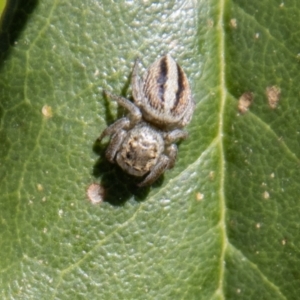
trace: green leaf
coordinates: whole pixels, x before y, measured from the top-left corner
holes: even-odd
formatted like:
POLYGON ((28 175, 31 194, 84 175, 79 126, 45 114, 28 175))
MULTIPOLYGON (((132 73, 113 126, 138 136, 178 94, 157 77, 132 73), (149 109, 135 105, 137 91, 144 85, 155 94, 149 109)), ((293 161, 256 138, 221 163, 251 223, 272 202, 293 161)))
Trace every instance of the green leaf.
POLYGON ((2 16, 3 15, 6 4, 6 0, 0 0, 0 15, 2 16))
POLYGON ((2 23, 2 38, 8 38, 11 44, 7 51, 3 42, 0 83, 0 275, 1 299, 297 299, 300 291, 299 191, 300 187, 299 148, 300 144, 299 111, 299 29, 300 1, 167 1, 163 2, 137 1, 45 1, 22 3, 14 15, 10 10, 10 24, 2 23), (130 97, 130 76, 134 59, 139 55, 145 68, 158 57, 168 52, 179 62, 189 77, 197 105, 192 122, 188 125, 189 138, 181 143, 176 166, 150 188, 138 190, 133 180, 103 158, 104 146, 95 141, 104 128, 122 114, 115 103, 102 95, 103 88, 130 97), (93 182, 103 184, 106 202, 96 205, 88 201, 86 191, 93 182), (240 113, 237 106, 240 98, 245 92, 252 93, 254 99, 246 112, 240 113), (271 108, 267 95, 271 88, 280 92, 271 108))

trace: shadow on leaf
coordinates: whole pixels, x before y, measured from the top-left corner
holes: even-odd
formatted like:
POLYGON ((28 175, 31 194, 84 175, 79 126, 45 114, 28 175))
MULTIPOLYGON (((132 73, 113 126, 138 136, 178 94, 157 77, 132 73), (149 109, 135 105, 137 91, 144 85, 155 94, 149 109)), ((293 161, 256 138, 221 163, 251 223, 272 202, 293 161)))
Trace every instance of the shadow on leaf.
POLYGON ((26 26, 27 21, 31 17, 31 13, 33 12, 39 1, 37 0, 31 0, 25 1, 17 0, 13 0, 7 2, 5 9, 1 17, 0 32, 0 60, 1 66, 5 59, 9 54, 9 50, 11 46, 13 46, 18 37, 22 31, 26 26))
POLYGON ((109 163, 105 157, 105 151, 106 145, 101 145, 99 141, 97 140, 94 145, 93 149, 100 157, 95 164, 93 170, 93 175, 97 178, 101 178, 101 185, 105 190, 105 201, 111 204, 116 206, 120 206, 124 204, 127 200, 134 196, 136 201, 141 201, 145 200, 149 192, 150 187, 146 187, 140 188, 136 185, 141 181, 141 178, 137 178, 129 175, 124 172, 118 165, 109 163))

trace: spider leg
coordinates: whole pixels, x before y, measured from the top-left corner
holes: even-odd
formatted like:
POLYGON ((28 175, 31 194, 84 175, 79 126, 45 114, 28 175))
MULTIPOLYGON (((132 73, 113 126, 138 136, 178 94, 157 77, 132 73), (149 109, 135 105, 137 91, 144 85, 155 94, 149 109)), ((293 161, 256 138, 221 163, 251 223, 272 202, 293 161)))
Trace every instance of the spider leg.
POLYGON ((189 104, 184 116, 184 117, 181 122, 182 127, 183 126, 186 126, 191 120, 193 113, 195 109, 195 102, 193 98, 191 97, 189 101, 189 104))
POLYGON ((167 147, 165 153, 166 151, 166 154, 169 159, 168 169, 170 169, 174 167, 177 155, 178 149, 176 145, 177 144, 171 144, 171 145, 167 147))
POLYGON ((108 161, 112 163, 114 163, 114 159, 116 155, 117 152, 119 151, 120 147, 124 140, 126 136, 127 132, 125 130, 121 130, 117 132, 111 137, 110 142, 106 150, 105 155, 108 161))
POLYGON ((134 125, 138 123, 141 119, 142 115, 138 107, 133 103, 127 99, 123 97, 112 94, 110 92, 106 91, 104 91, 106 95, 115 100, 116 100, 119 105, 128 110, 130 114, 129 115, 131 122, 132 125, 134 125))
POLYGON ((128 118, 121 118, 111 125, 104 130, 98 139, 100 141, 106 136, 110 136, 122 129, 124 128, 128 128, 130 124, 130 122, 128 118))
POLYGON ((144 98, 142 81, 141 80, 138 73, 139 73, 139 65, 140 61, 138 57, 135 61, 132 73, 131 81, 132 87, 132 92, 134 100, 137 106, 141 107, 142 103, 144 98))
POLYGON ((164 133, 164 138, 168 145, 169 144, 176 142, 180 140, 185 139, 188 137, 188 133, 185 131, 180 129, 176 129, 170 132, 164 133))
POLYGON ((168 169, 169 163, 169 159, 166 155, 162 155, 158 162, 146 177, 142 182, 137 185, 140 187, 144 187, 144 186, 152 184, 155 181, 163 174, 166 169, 168 169))

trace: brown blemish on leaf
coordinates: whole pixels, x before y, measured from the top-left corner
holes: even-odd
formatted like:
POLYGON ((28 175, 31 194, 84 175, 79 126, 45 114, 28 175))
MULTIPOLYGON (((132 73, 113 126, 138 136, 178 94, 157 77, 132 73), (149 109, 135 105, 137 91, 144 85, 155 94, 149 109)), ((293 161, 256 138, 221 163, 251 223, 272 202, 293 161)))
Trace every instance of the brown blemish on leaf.
POLYGON ((269 192, 265 191, 263 194, 263 198, 265 199, 269 199, 270 197, 269 192))
POLYGON ((105 192, 104 188, 101 185, 94 183, 88 186, 86 193, 89 200, 92 204, 98 204, 103 202, 104 200, 104 196, 105 192))
POLYGON ((47 118, 51 118, 53 115, 52 108, 50 106, 46 105, 45 104, 42 108, 42 114, 47 118))
POLYGON ((62 209, 59 209, 58 212, 59 217, 62 218, 62 217, 64 213, 62 209))
POLYGON ((273 109, 274 109, 278 106, 279 98, 280 100, 281 91, 279 87, 275 85, 276 86, 271 86, 266 88, 266 93, 268 100, 269 106, 273 109))
POLYGON ((199 192, 197 192, 196 195, 196 200, 198 201, 202 201, 204 198, 204 194, 203 194, 199 192))
POLYGON ((215 172, 214 171, 210 171, 209 176, 209 178, 212 182, 215 178, 215 172))
POLYGON ((247 112, 249 108, 253 101, 253 93, 251 92, 244 92, 239 99, 238 104, 238 109, 241 114, 243 114, 247 112))
POLYGON ((229 22, 231 28, 236 29, 237 27, 237 20, 234 18, 230 20, 230 24, 229 22))

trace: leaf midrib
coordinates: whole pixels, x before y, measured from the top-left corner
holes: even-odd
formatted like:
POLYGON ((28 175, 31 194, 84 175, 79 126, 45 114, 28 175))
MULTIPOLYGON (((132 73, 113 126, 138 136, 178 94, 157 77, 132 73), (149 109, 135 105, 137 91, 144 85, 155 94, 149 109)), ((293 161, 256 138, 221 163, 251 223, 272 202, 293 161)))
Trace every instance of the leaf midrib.
MULTIPOLYGON (((225 256, 228 247, 235 249, 241 255, 246 258, 249 263, 256 268, 263 279, 266 282, 275 290, 282 299, 287 299, 276 284, 269 280, 265 274, 258 268, 258 266, 251 261, 241 252, 229 243, 226 228, 226 209, 225 186, 225 177, 226 163, 224 153, 224 114, 227 96, 229 95, 225 82, 225 39, 224 20, 225 0, 221 0, 217 25, 217 30, 220 43, 218 52, 220 68, 220 101, 219 124, 217 136, 217 146, 219 146, 220 156, 220 185, 219 196, 220 216, 219 225, 221 233, 221 252, 219 264, 220 271, 219 274, 218 288, 212 298, 218 297, 223 300, 225 300, 224 289, 225 258, 225 256)), ((284 142, 284 147, 294 159, 298 161, 298 157, 290 150, 288 146, 284 142)), ((265 123, 258 118, 264 125, 265 123)), ((272 130, 271 131, 275 134, 276 133, 272 130)))
POLYGON ((220 42, 219 47, 218 53, 220 66, 220 102, 219 123, 217 137, 218 142, 218 146, 220 153, 220 186, 219 195, 220 217, 219 223, 221 234, 221 252, 219 264, 219 275, 218 286, 216 291, 215 296, 221 299, 225 299, 224 294, 224 282, 225 260, 225 253, 228 245, 227 232, 226 234, 225 214, 226 212, 224 188, 225 168, 224 145, 224 139, 223 141, 224 133, 223 134, 224 126, 224 113, 226 101, 227 89, 225 83, 225 41, 224 22, 224 18, 225 0, 220 1, 219 13, 217 23, 217 34, 220 42))

